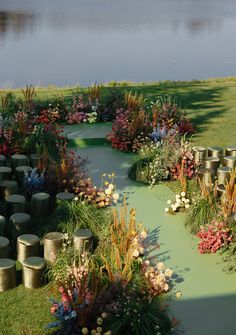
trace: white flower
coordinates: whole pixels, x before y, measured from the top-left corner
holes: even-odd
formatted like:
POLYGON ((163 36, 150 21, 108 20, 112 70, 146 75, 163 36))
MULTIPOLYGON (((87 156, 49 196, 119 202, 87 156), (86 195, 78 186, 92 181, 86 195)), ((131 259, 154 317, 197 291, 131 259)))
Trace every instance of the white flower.
POLYGON ((120 199, 119 198, 119 194, 118 193, 114 193, 113 195, 113 199, 116 200, 120 199))
POLYGON ((113 184, 109 184, 108 187, 111 191, 112 190, 114 189, 114 185, 113 184))
POLYGON ((186 199, 185 202, 185 203, 189 203, 190 201, 190 199, 186 199))
POLYGON ((160 271, 165 269, 165 267, 164 263, 160 262, 159 262, 156 267, 158 267, 156 268, 160 271))
POLYGON ((188 204, 186 204, 185 207, 187 209, 191 206, 188 204))
POLYGON ((109 188, 105 190, 105 192, 108 196, 109 195, 112 193, 110 189, 109 188))
POLYGON ((168 213, 169 212, 169 208, 165 208, 165 212, 168 213))
POLYGON ((170 278, 171 276, 172 278, 173 273, 174 272, 170 269, 166 269, 165 272, 165 276, 170 278))
POLYGON ((145 263, 148 267, 150 265, 150 261, 149 260, 145 260, 145 263))
POLYGON ((181 192, 181 196, 184 197, 185 197, 186 193, 185 195, 185 192, 181 192))
POLYGON ((167 203, 168 204, 170 205, 171 204, 171 200, 168 200, 167 203))
POLYGON ((139 247, 139 252, 140 254, 144 254, 144 248, 143 247, 139 247))
POLYGON ((180 197, 180 195, 178 193, 175 197, 177 198, 175 199, 179 199, 180 197))
POLYGON ((136 248, 136 250, 134 250, 133 254, 133 258, 134 256, 135 258, 139 256, 139 252, 136 248))

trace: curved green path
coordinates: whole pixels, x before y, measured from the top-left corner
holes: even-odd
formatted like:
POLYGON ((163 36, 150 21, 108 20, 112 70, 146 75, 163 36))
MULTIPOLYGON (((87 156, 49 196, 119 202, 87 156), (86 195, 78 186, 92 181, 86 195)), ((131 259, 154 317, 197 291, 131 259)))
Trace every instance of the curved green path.
POLYGON ((178 276, 173 292, 181 291, 181 296, 179 299, 173 298, 170 304, 175 317, 180 321, 180 326, 186 335, 236 335, 236 275, 227 275, 222 270, 222 265, 220 259, 217 255, 199 255, 197 248, 197 240, 186 232, 184 225, 184 214, 179 214, 172 216, 164 213, 166 202, 172 195, 170 191, 166 186, 162 184, 150 189, 148 187, 132 181, 127 178, 127 171, 133 160, 133 155, 122 153, 112 149, 109 145, 100 145, 80 148, 79 153, 83 156, 89 159, 89 170, 95 182, 99 185, 101 179, 100 178, 103 173, 110 173, 114 171, 116 174, 116 184, 119 192, 127 195, 128 206, 137 208, 137 218, 142 221, 149 230, 158 234, 158 240, 161 247, 153 252, 170 267, 174 270, 178 276))

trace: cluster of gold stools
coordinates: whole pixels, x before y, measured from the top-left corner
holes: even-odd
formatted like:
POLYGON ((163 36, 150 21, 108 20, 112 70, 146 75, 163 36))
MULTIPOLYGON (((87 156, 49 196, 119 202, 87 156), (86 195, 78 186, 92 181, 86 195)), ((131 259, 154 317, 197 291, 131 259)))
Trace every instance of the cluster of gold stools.
MULTIPOLYGON (((63 247, 65 235, 60 232, 50 232, 44 235, 42 242, 37 235, 33 234, 34 228, 32 222, 35 219, 42 219, 50 215, 55 207, 56 202, 73 200, 75 196, 73 193, 61 192, 56 195, 56 201, 51 197, 49 193, 43 192, 34 193, 28 204, 24 192, 24 177, 25 171, 30 172, 32 168, 36 167, 40 158, 38 155, 31 155, 30 158, 24 155, 13 155, 6 165, 6 157, 0 154, 0 196, 1 206, 0 225, 0 293, 16 286, 16 261, 10 258, 11 249, 11 245, 16 245, 16 254, 17 261, 21 263, 22 267, 22 281, 24 286, 28 288, 38 288, 44 283, 44 273, 48 265, 52 264, 56 259, 57 254, 63 247)), ((73 236, 74 244, 74 249, 81 251, 84 245, 92 245, 92 233, 86 229, 80 229, 75 231, 73 236)))
POLYGON ((227 182, 230 178, 230 174, 236 167, 236 146, 228 146, 225 148, 219 146, 215 146, 207 148, 200 146, 193 147, 194 157, 195 162, 198 167, 197 172, 200 179, 207 185, 209 185, 217 181, 217 191, 220 196, 225 192, 225 186, 227 182))

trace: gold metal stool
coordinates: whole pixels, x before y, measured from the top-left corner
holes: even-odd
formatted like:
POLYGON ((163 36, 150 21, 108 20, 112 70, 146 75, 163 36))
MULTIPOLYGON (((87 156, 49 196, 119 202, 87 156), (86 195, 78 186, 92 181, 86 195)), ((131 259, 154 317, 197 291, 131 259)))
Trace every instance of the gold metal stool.
POLYGON ((0 259, 0 292, 3 292, 16 286, 16 270, 15 261, 12 260, 7 258, 3 258, 5 259, 0 259))
POLYGON ((93 235, 91 231, 87 229, 78 229, 74 231, 73 236, 73 242, 74 250, 79 251, 81 254, 84 250, 88 250, 92 249, 93 237, 93 235))
POLYGON ((10 179, 12 173, 12 169, 10 167, 4 166, 0 166, 0 181, 10 179))
POLYGON ((16 213, 12 215, 11 215, 10 219, 11 233, 13 239, 17 239, 18 236, 29 233, 31 230, 31 217, 29 214, 25 213, 16 213))
POLYGON ((223 147, 217 146, 212 146, 214 147, 209 147, 208 150, 208 156, 211 157, 215 157, 220 159, 221 160, 222 160, 224 152, 224 151, 223 147))
POLYGON ((9 256, 9 243, 10 243, 8 239, 2 236, 0 236, 0 256, 1 260, 3 258, 8 258, 9 256))
POLYGON ((218 168, 217 173, 218 184, 222 184, 225 185, 227 180, 228 182, 230 178, 230 173, 232 170, 231 168, 223 166, 222 166, 218 168))
POLYGON ((10 216, 15 213, 24 213, 25 209, 25 204, 26 200, 24 196, 22 195, 16 194, 12 194, 14 195, 10 195, 6 200, 6 207, 8 216, 10 216))
POLYGON ((19 166, 24 166, 28 165, 29 160, 27 156, 19 154, 15 154, 11 156, 11 161, 13 170, 17 169, 15 168, 19 166))
POLYGON ((40 240, 38 236, 31 234, 26 234, 19 236, 17 239, 17 257, 18 261, 23 262, 26 258, 34 256, 39 256, 40 244, 40 240))
POLYGON ((47 264, 44 258, 38 257, 28 257, 22 262, 23 266, 23 285, 27 288, 35 289, 41 287, 43 282, 43 273, 45 269, 47 264))
POLYGON ((49 232, 51 233, 47 233, 44 237, 44 256, 45 260, 49 263, 54 263, 56 259, 57 254, 63 246, 64 234, 59 232, 49 232))
POLYGON ((10 195, 15 194, 17 194, 18 188, 18 183, 16 181, 12 180, 2 180, 4 181, 0 181, 0 198, 2 201, 6 201, 10 195))
POLYGON ((205 147, 200 146, 196 146, 192 148, 193 150, 193 152, 195 164, 199 164, 203 163, 204 159, 206 158, 207 150, 205 147))
POLYGON ((214 170, 215 174, 217 173, 217 169, 218 169, 220 163, 220 159, 216 157, 207 157, 205 160, 205 168, 214 170))
POLYGON ((25 183, 24 181, 25 179, 25 175, 26 171, 28 173, 32 171, 32 168, 29 166, 20 166, 16 167, 15 173, 16 175, 16 179, 20 187, 23 187, 25 183))
POLYGON ((223 159, 223 165, 228 167, 232 169, 234 169, 236 166, 236 156, 225 156, 223 159))

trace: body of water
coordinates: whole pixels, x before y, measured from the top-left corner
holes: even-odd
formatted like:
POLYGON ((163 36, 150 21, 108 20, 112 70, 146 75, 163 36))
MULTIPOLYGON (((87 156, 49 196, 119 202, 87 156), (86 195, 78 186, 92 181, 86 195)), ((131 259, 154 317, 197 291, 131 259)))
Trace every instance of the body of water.
POLYGON ((44 86, 51 84, 60 86, 77 84, 88 85, 94 82, 120 81, 125 80, 135 81, 180 80, 203 79, 211 77, 236 76, 236 45, 235 41, 236 25, 236 0, 97 0, 0 0, 0 87, 17 87, 29 84, 44 86))

